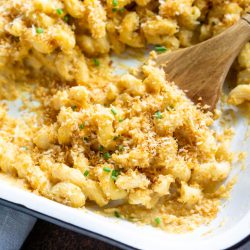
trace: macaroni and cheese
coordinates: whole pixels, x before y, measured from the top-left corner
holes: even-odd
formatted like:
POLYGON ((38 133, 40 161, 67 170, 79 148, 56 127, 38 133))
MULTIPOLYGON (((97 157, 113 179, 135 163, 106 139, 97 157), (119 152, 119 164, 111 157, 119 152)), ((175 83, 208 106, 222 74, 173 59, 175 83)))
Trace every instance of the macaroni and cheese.
MULTIPOLYGON (((93 0, 0 0, 0 90, 2 99, 15 99, 20 93, 16 90, 22 86, 30 91, 32 97, 41 100, 41 107, 34 109, 37 114, 15 119, 10 117, 4 104, 0 105, 0 170, 5 173, 25 180, 28 189, 55 201, 77 208, 97 204, 104 213, 130 220, 154 225, 170 231, 184 231, 193 229, 197 225, 211 221, 217 214, 221 198, 226 197, 231 184, 223 184, 231 169, 232 155, 228 150, 229 140, 222 140, 210 127, 213 123, 213 115, 189 100, 183 91, 174 84, 166 81, 164 71, 156 67, 153 61, 149 61, 142 66, 141 71, 117 76, 112 73, 112 62, 109 57, 110 53, 120 54, 128 48, 141 49, 153 44, 155 51, 159 53, 193 45, 219 33, 235 23, 245 11, 250 9, 249 0, 232 0, 228 1, 194 0, 163 1, 149 0, 109 0, 105 1, 93 0)), ((228 102, 237 105, 250 100, 250 43, 248 43, 239 56, 235 65, 237 72, 237 87, 230 93, 228 102)))

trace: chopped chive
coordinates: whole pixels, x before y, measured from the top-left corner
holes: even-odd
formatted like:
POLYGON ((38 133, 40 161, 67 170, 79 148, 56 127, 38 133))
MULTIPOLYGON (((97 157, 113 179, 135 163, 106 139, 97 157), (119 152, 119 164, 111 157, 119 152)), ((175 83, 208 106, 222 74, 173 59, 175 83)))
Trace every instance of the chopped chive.
POLYGON ((111 170, 109 167, 104 167, 103 170, 104 171, 108 173, 112 171, 111 170))
POLYGON ((113 114, 114 115, 118 114, 117 113, 116 110, 112 108, 111 111, 113 114))
POLYGON ((154 115, 155 118, 158 119, 162 119, 163 117, 161 112, 159 111, 157 111, 154 115))
POLYGON ((22 146, 21 149, 25 150, 29 149, 25 146, 22 146))
POLYGON ((88 143, 89 139, 88 137, 84 137, 83 139, 86 143, 87 141, 88 143))
POLYGON ((117 7, 118 5, 118 0, 114 0, 112 1, 113 5, 113 6, 117 7))
POLYGON ((119 117, 118 121, 121 122, 124 120, 120 118, 119 117))
POLYGON ((98 59, 94 58, 93 59, 93 64, 98 67, 100 65, 100 61, 98 59))
POLYGON ((63 18, 64 21, 67 22, 69 21, 69 15, 65 15, 63 18))
POLYGON ((114 213, 115 217, 120 218, 120 215, 118 211, 115 211, 114 213))
POLYGON ((167 51, 167 48, 164 46, 155 46, 155 51, 159 53, 162 53, 167 51))
POLYGON ((98 148, 98 149, 101 153, 104 149, 104 148, 101 144, 98 148))
POLYGON ((41 28, 36 28, 36 32, 37 34, 41 34, 45 31, 41 28))
POLYGON ((72 110, 74 111, 78 108, 76 107, 78 106, 74 105, 70 107, 72 108, 72 110))
POLYGON ((161 219, 158 217, 156 219, 155 217, 155 222, 158 226, 161 222, 161 219))
POLYGON ((58 15, 62 15, 63 14, 63 10, 59 8, 59 9, 56 10, 56 11, 58 15))
POLYGON ((84 129, 85 125, 84 124, 80 124, 79 127, 80 130, 84 129))
POLYGON ((86 178, 89 174, 89 171, 87 169, 84 173, 84 175, 86 178))
POLYGON ((124 151, 124 146, 123 145, 119 145, 118 148, 118 150, 121 151, 119 152, 124 151))
POLYGON ((125 8, 123 7, 118 10, 122 13, 126 12, 125 11, 125 8))
POLYGON ((120 171, 118 170, 112 170, 111 177, 113 180, 116 180, 118 176, 120 173, 120 171))
POLYGON ((125 8, 123 7, 119 9, 118 10, 115 6, 113 9, 112 7, 112 12, 116 12, 119 11, 120 13, 124 13, 125 12, 125 8))
POLYGON ((110 160, 111 156, 109 152, 105 152, 103 155, 104 159, 108 160, 109 158, 110 160))

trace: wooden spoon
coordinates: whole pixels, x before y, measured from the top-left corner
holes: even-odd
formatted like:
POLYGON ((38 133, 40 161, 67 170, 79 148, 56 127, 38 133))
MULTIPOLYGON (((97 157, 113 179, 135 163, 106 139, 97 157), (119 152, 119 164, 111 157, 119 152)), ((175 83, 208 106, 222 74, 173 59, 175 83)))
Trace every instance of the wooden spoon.
POLYGON ((187 96, 195 102, 198 103, 210 105, 210 110, 214 109, 219 98, 224 81, 233 62, 243 47, 250 39, 250 11, 234 25, 222 33, 212 38, 197 45, 188 48, 182 49, 172 52, 168 52, 161 54, 155 59, 158 66, 162 66, 166 73, 167 80, 175 82, 179 87, 187 92, 187 96))

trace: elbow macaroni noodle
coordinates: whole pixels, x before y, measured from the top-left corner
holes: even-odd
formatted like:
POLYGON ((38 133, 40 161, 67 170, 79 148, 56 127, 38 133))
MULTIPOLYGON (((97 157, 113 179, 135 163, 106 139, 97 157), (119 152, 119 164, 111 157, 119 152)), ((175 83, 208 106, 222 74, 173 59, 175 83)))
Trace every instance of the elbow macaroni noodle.
MULTIPOLYGON (((213 121, 210 113, 204 113, 187 98, 184 93, 173 84, 165 81, 163 71, 149 64, 143 67, 143 76, 139 78, 128 74, 113 82, 112 85, 117 86, 117 92, 112 101, 107 98, 103 106, 94 100, 94 93, 84 86, 68 87, 64 90, 55 92, 48 100, 47 105, 51 110, 51 114, 57 114, 48 124, 41 127, 25 128, 30 131, 30 145, 23 150, 20 145, 7 140, 13 135, 5 135, 4 124, 10 122, 8 116, 3 115, 2 124, 0 156, 0 169, 4 172, 25 179, 31 189, 48 198, 73 207, 82 207, 91 201, 102 207, 113 201, 122 201, 123 205, 115 209, 126 218, 130 217, 129 210, 134 207, 133 212, 135 219, 139 219, 143 211, 150 213, 146 223, 153 223, 151 219, 155 212, 160 213, 166 204, 178 203, 183 214, 188 213, 191 206, 197 217, 202 215, 202 206, 207 203, 208 209, 205 217, 209 218, 215 216, 217 209, 216 202, 221 194, 217 194, 214 203, 209 197, 210 193, 205 190, 217 185, 226 179, 230 171, 231 165, 230 154, 227 149, 227 145, 218 141, 213 131, 208 128, 213 121), (149 81, 155 81, 154 85, 150 86, 149 81), (131 86, 131 82, 137 83, 131 86)), ((102 95, 109 95, 108 91, 104 88, 102 95)), ((176 213, 175 218, 186 218, 185 214, 180 217, 176 213)), ((162 228, 168 228, 168 224, 162 223, 162 228)), ((113 208, 105 209, 108 214, 113 208)), ((15 126, 20 126, 16 120, 15 126)), ((1 113, 5 112, 4 106, 1 113)))
MULTIPOLYGON (((180 231, 193 229, 197 225, 209 221, 217 215, 220 198, 225 196, 223 181, 228 177, 231 167, 232 156, 225 141, 221 142, 218 135, 210 128, 213 122, 212 114, 193 104, 177 86, 166 81, 164 71, 158 68, 150 61, 143 65, 141 74, 127 74, 118 77, 109 75, 108 56, 111 52, 118 54, 129 48, 145 48, 151 44, 172 50, 193 45, 219 33, 235 23, 245 11, 250 9, 249 0, 212 1, 204 0, 153 1, 143 0, 83 0, 30 0, 10 1, 0 0, 0 82, 1 98, 7 97, 9 93, 15 95, 10 83, 26 81, 38 81, 40 85, 34 92, 42 102, 42 116, 37 115, 36 121, 26 117, 23 121, 10 118, 4 105, 0 105, 0 170, 5 173, 25 180, 29 189, 52 200, 74 207, 81 208, 90 203, 97 204, 106 213, 131 220, 159 226, 163 229, 180 231), (117 201, 120 205, 113 205, 113 201, 117 201)), ((228 102, 237 105, 250 100, 250 42, 242 51, 236 61, 237 85, 229 94, 228 102)))

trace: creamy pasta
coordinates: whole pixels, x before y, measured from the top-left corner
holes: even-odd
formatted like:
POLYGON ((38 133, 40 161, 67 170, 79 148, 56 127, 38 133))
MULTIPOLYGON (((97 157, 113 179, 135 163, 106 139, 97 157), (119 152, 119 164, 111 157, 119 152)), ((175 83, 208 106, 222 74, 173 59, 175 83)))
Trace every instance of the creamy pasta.
MULTIPOLYGON (((213 114, 192 103, 176 85, 165 80, 165 73, 150 60, 142 66, 140 73, 136 71, 119 76, 113 75, 109 53, 121 54, 127 48, 142 49, 152 44, 157 53, 190 46, 216 35, 235 23, 250 6, 248 0, 237 1, 183 0, 174 1, 124 0, 61 0, 0 0, 0 76, 1 98, 12 99, 18 96, 17 86, 27 85, 32 97, 40 101, 41 105, 34 116, 23 116, 21 120, 9 117, 5 104, 0 105, 0 171, 24 180, 31 191, 66 205, 79 208, 96 203, 104 213, 111 215, 157 226, 170 231, 184 231, 193 229, 197 225, 211 221, 217 214, 221 198, 226 196, 229 189, 224 183, 231 169, 232 155, 228 149, 229 140, 221 141, 215 131, 210 128, 214 121, 213 114)), ((250 100, 250 42, 242 51, 236 62, 237 78, 237 86, 231 92, 228 99, 230 103, 237 105, 250 100)))

